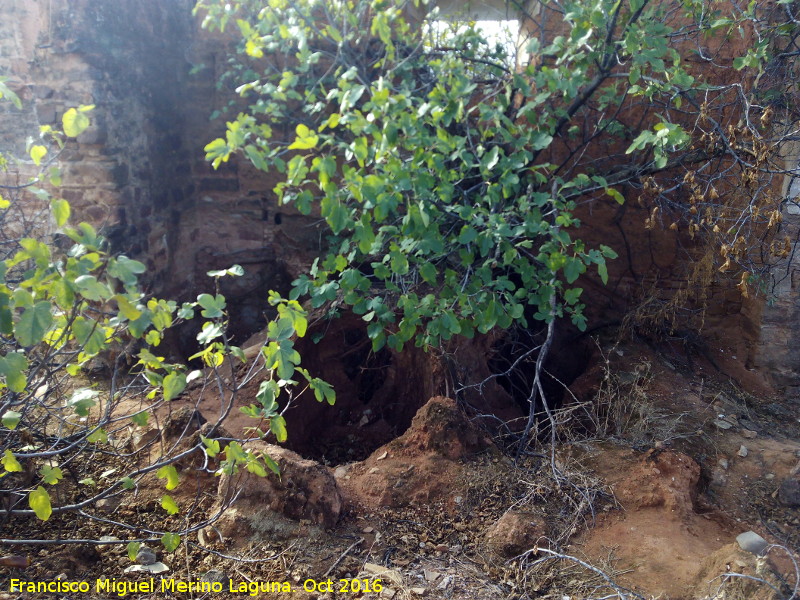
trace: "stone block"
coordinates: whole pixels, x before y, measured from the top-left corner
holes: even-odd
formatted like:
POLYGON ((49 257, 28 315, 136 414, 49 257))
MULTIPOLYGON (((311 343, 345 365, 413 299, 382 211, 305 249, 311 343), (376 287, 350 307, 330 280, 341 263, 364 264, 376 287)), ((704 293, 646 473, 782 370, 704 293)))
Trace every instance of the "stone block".
POLYGON ((80 135, 77 138, 78 143, 83 144, 91 145, 106 144, 108 137, 107 128, 95 126, 91 126, 80 135))
POLYGON ((200 185, 200 191, 239 191, 239 183, 238 179, 228 178, 216 178, 206 177, 201 180, 200 185))

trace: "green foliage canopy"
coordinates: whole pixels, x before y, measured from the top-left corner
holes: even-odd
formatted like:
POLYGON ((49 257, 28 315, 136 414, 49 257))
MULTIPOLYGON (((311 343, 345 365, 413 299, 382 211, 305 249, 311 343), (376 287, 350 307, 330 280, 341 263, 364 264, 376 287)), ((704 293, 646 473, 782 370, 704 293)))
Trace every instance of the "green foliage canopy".
MULTIPOLYGON (((342 302, 365 319, 375 349, 386 343, 397 350, 409 341, 434 346, 450 337, 568 315, 581 330, 586 326, 577 279, 591 268, 606 283, 606 260, 617 256, 609 246, 589 247, 578 238, 577 206, 582 203, 624 201, 623 190, 689 190, 695 197, 712 196, 731 171, 727 163, 769 177, 783 168, 751 160, 768 138, 756 118, 769 109, 755 83, 770 62, 770 44, 791 41, 797 24, 753 2, 743 6, 703 1, 598 0, 533 3, 538 15, 523 15, 532 29, 525 58, 509 55, 509 46, 491 42, 471 23, 437 29, 437 11, 420 1, 382 0, 284 0, 225 2, 200 0, 208 28, 236 24, 242 41, 230 75, 247 107, 227 123, 226 135, 206 145, 207 156, 216 167, 239 151, 259 169, 283 174, 275 190, 278 201, 324 219, 331 233, 327 250, 294 285, 293 297, 309 296, 314 307, 342 302), (708 57, 707 40, 745 38, 741 55, 725 56, 734 45, 722 44, 708 57), (743 115, 752 143, 740 145, 727 129, 743 115), (714 66, 705 82, 685 58, 696 55, 714 66), (652 183, 661 175, 670 185, 652 183)), ((655 203, 689 231, 728 232, 732 243, 752 216, 752 207, 772 201, 761 187, 737 211, 710 201, 705 213, 661 193, 655 203)))

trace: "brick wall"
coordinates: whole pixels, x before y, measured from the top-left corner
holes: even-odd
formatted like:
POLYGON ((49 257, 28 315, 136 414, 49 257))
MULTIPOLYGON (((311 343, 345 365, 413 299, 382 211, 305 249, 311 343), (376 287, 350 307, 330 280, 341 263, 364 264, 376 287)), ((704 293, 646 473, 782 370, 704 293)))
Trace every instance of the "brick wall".
POLYGON ((224 117, 211 121, 209 116, 228 101, 232 93, 217 88, 230 41, 202 31, 191 13, 193 0, 0 0, 0 72, 25 102, 22 111, 7 105, 0 110, 0 150, 24 151, 24 139, 38 130, 39 125, 59 123, 65 109, 80 104, 95 104, 91 126, 61 157, 64 173, 63 196, 71 202, 77 217, 103 227, 115 249, 136 257, 148 264, 147 285, 157 293, 183 300, 193 299, 198 290, 211 286, 205 271, 241 263, 248 273, 244 278, 226 283, 229 298, 237 307, 234 328, 244 332, 259 327, 267 289, 286 290, 300 267, 298 250, 319 244, 314 223, 291 211, 277 209, 272 190, 274 179, 234 160, 214 172, 204 159, 203 147, 225 128, 224 117))

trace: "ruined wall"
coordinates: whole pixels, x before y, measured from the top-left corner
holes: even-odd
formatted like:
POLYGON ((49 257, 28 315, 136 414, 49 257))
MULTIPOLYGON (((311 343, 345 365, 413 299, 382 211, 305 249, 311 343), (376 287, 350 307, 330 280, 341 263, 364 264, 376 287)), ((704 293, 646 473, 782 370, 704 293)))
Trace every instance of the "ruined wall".
POLYGON ((137 257, 148 265, 147 284, 152 291, 181 300, 193 299, 199 289, 212 286, 205 272, 238 263, 246 267, 246 277, 225 283, 229 301, 236 307, 234 329, 245 334, 263 323, 264 298, 268 289, 286 290, 298 268, 299 250, 317 245, 318 233, 311 223, 290 211, 278 211, 271 190, 275 182, 268 176, 233 160, 215 172, 204 160, 203 146, 224 130, 224 118, 209 118, 231 98, 230 90, 218 90, 217 83, 225 68, 228 40, 202 32, 191 12, 194 0, 0 0, 0 72, 25 103, 20 111, 6 104, 0 112, 0 149, 24 153, 24 138, 37 132, 40 125, 57 124, 67 107, 93 103, 92 126, 60 157, 64 172, 63 197, 70 201, 77 217, 103 227, 115 250, 137 257))
MULTIPOLYGON (((764 308, 756 367, 769 374, 771 381, 792 402, 800 406, 800 354, 796 340, 800 339, 800 246, 798 242, 800 238, 800 177, 787 177, 784 182, 783 197, 788 199, 784 207, 781 236, 788 236, 792 243, 792 252, 774 271, 774 287, 769 290, 769 301, 764 308)), ((783 150, 786 169, 795 169, 800 163, 800 146, 793 144, 783 150)))
MULTIPOLYGON (((246 277, 224 282, 239 340, 262 324, 267 289, 285 290, 323 240, 317 222, 277 204, 273 192, 274 178, 235 158, 215 172, 204 159, 203 146, 225 130, 225 117, 210 120, 211 114, 228 104, 232 90, 218 88, 231 40, 202 31, 191 13, 193 0, 0 0, 0 73, 25 102, 22 111, 5 104, 0 110, 0 149, 24 150, 24 139, 42 124, 58 123, 66 107, 94 103, 93 124, 61 157, 65 168, 63 193, 79 217, 103 226, 116 248, 148 263, 147 284, 153 292, 188 301, 212 284, 204 273, 236 263, 245 266, 246 277)), ((610 264, 610 285, 585 282, 595 324, 622 314, 632 299, 641 299, 643 278, 667 296, 683 283, 686 254, 674 232, 641 229, 650 209, 631 200, 621 208, 610 202, 581 216, 593 226, 580 234, 615 247, 622 256, 610 264)), ((767 311, 759 345, 760 306, 743 300, 736 289, 717 289, 707 323, 721 325, 720 337, 733 330, 744 332, 743 359, 775 373, 780 386, 800 386, 800 360, 790 352, 798 296, 794 263, 788 267, 779 301, 767 311)))

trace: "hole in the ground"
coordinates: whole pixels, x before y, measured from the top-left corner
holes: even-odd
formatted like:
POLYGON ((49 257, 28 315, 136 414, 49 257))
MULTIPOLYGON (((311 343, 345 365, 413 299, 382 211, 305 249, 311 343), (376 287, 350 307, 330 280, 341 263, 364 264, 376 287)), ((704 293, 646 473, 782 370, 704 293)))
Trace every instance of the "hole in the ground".
POLYGON ((376 449, 404 433, 419 408, 431 397, 441 392, 435 386, 442 376, 436 373, 436 362, 433 357, 409 345, 399 354, 384 348, 374 353, 366 331, 366 323, 354 315, 346 314, 339 318, 321 323, 309 329, 307 336, 297 342, 297 348, 303 359, 303 365, 315 376, 320 377, 333 385, 337 395, 335 406, 318 403, 310 393, 303 394, 285 415, 290 435, 286 445, 303 456, 334 465, 364 459, 376 449), (325 333, 318 344, 312 341, 316 334, 325 333))
MULTIPOLYGON (((305 367, 313 374, 333 384, 337 394, 336 406, 320 404, 308 393, 300 397, 286 414, 290 435, 287 446, 304 456, 332 465, 365 459, 372 451, 405 433, 418 409, 434 395, 447 395, 447 370, 436 356, 409 345, 400 354, 385 348, 374 353, 366 331, 366 325, 358 316, 347 314, 339 318, 317 324, 297 345, 305 367), (321 335, 321 340, 315 344, 312 339, 321 335)), ((462 340, 453 354, 461 371, 469 370, 468 378, 484 379, 487 375, 509 371, 493 386, 485 386, 478 413, 492 418, 486 424, 491 430, 497 422, 518 418, 528 412, 528 398, 533 378, 536 354, 510 368, 526 351, 541 345, 545 332, 541 329, 505 335, 488 348, 486 339, 462 340)), ((550 407, 561 406, 565 390, 585 369, 591 357, 593 347, 589 340, 577 342, 574 329, 562 326, 557 331, 545 368, 550 375, 545 376, 543 385, 550 407)))
MULTIPOLYGON (((511 397, 516 405, 527 415, 530 406, 529 401, 534 383, 536 364, 539 351, 546 338, 546 325, 542 324, 538 327, 530 329, 513 329, 495 343, 492 354, 488 362, 491 372, 501 374, 498 378, 498 383, 511 397)), ((574 329, 558 324, 549 353, 543 365, 542 386, 547 406, 554 410, 561 407, 567 387, 571 384, 586 370, 593 352, 593 346, 586 341, 577 341, 574 329)), ((544 413, 544 407, 541 396, 536 392, 534 399, 534 409, 537 413, 544 413)))

